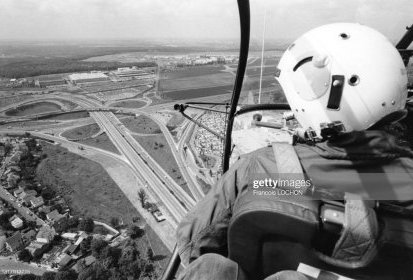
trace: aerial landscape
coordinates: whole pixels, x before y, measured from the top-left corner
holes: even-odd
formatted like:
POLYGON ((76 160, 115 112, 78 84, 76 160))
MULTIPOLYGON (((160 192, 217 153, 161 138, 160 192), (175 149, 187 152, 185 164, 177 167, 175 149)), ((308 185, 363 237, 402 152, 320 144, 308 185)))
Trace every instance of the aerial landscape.
MULTIPOLYGON (((116 254, 120 258, 136 254, 140 256, 129 263, 122 261, 123 268, 114 262, 112 269, 129 275, 127 271, 140 271, 148 277, 159 276, 174 245, 174 231, 181 218, 205 195, 221 174, 222 140, 186 119, 174 109, 174 104, 186 101, 228 102, 231 97, 237 62, 236 50, 200 51, 197 47, 182 49, 159 45, 160 52, 129 49, 124 53, 123 47, 79 46, 1 43, 1 117, 0 121, 2 164, 1 216, 2 220, 2 253, 12 267, 39 275, 46 271, 57 272, 63 268, 72 268, 77 273, 83 273, 94 262, 106 262, 116 254), (90 53, 103 54, 89 57, 90 53), (46 49, 49 57, 45 57, 43 53, 46 49)), ((269 95, 279 91, 271 74, 281 53, 275 50, 266 53, 263 89, 269 95)), ((225 127, 225 120, 222 114, 212 112, 208 113, 193 109, 190 115, 222 134, 225 127)), ((260 58, 258 54, 249 59, 249 91, 255 93, 258 89, 260 58)))
MULTIPOLYGON (((76 40, 52 39, 14 38, 0 39, 0 279, 158 279, 167 265, 176 242, 176 230, 181 220, 214 186, 222 175, 224 143, 228 105, 232 97, 239 59, 239 39, 190 40, 186 41, 148 38, 106 39, 84 37, 76 40), (187 102, 199 102, 207 104, 208 110, 186 107, 185 114, 180 113, 177 105, 187 102), (224 106, 210 105, 219 102, 224 106)), ((282 89, 275 78, 279 60, 291 41, 286 39, 273 40, 261 51, 260 34, 252 40, 239 104, 274 103, 286 103, 282 89)), ((241 142, 234 150, 234 157, 267 145, 279 138, 279 134, 245 133, 245 122, 252 123, 249 115, 247 119, 238 118, 233 137, 241 142)), ((281 122, 282 114, 263 114, 264 121, 281 122)), ((411 62, 408 67, 409 83, 413 85, 413 68, 411 62)))

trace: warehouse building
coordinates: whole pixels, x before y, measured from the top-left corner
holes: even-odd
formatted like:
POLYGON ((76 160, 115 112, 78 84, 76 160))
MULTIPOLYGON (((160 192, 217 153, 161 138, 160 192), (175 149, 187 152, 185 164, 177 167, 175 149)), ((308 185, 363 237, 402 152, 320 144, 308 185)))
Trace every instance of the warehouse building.
POLYGON ((112 74, 116 75, 119 78, 131 78, 138 79, 149 78, 153 78, 154 76, 154 70, 152 69, 148 70, 150 69, 141 70, 143 69, 138 69, 135 67, 121 67, 123 68, 118 68, 117 71, 113 71, 112 74))
POLYGON ((101 72, 97 72, 93 71, 89 73, 76 73, 69 75, 69 79, 72 83, 76 84, 81 83, 93 82, 104 81, 108 80, 108 76, 101 72))

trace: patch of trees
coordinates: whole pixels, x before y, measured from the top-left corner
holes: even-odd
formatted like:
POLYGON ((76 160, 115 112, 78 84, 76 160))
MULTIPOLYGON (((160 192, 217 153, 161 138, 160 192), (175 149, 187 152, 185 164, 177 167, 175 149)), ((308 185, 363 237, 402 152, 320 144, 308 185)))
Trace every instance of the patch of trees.
POLYGON ((145 232, 144 231, 143 229, 136 225, 132 224, 128 229, 128 235, 133 239, 139 238, 143 236, 145 232))
POLYGON ((78 280, 91 280, 106 279, 115 280, 147 278, 148 279, 156 279, 155 270, 153 263, 154 259, 152 250, 146 251, 146 256, 142 256, 137 247, 136 243, 131 240, 127 241, 122 248, 114 248, 108 245, 108 243, 102 240, 97 239, 93 239, 91 245, 92 255, 96 258, 96 262, 92 265, 88 267, 83 267, 79 273, 78 280))
POLYGON ((5 153, 6 156, 9 154, 12 149, 13 146, 12 145, 10 142, 6 142, 4 145, 5 153))
POLYGON ((91 249, 91 245, 93 237, 91 236, 89 236, 83 240, 80 244, 79 247, 80 245, 80 249, 82 253, 83 254, 87 254, 91 249))
POLYGON ((85 218, 81 220, 80 220, 79 224, 78 229, 84 231, 88 233, 92 233, 94 228, 94 223, 92 218, 85 218))
POLYGON ((21 261, 26 262, 30 262, 32 260, 32 256, 30 252, 26 249, 21 250, 18 254, 18 259, 21 261))
POLYGON ((4 213, 0 215, 0 225, 1 229, 5 230, 6 231, 13 230, 13 228, 10 223, 9 220, 13 215, 13 212, 11 212, 7 211, 9 212, 4 212, 4 213))
POLYGON ((25 274, 23 275, 19 275, 13 278, 13 279, 18 280, 38 280, 42 279, 40 277, 33 274, 25 274))
POLYGON ((113 62, 99 61, 95 62, 83 61, 75 59, 61 58, 55 58, 47 59, 37 58, 17 62, 3 63, 2 67, 0 67, 0 76, 11 78, 20 78, 37 76, 51 74, 78 72, 91 71, 96 70, 100 71, 115 70, 120 67, 129 67, 133 66, 144 67, 155 67, 157 63, 151 62, 139 62, 129 63, 113 62))

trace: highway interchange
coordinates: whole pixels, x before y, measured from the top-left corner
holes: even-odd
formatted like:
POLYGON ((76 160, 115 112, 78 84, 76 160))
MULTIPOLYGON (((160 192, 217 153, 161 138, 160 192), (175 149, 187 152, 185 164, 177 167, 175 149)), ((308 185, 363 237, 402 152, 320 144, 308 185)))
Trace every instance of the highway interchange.
MULTIPOLYGON (((100 102, 81 95, 70 95, 65 93, 36 96, 0 109, 0 114, 12 108, 31 103, 50 100, 59 101, 69 101, 78 105, 74 112, 86 110, 94 121, 107 136, 119 151, 120 155, 97 148, 69 141, 60 135, 65 129, 86 125, 84 122, 68 121, 53 124, 48 127, 41 126, 7 129, 0 130, 0 133, 19 133, 29 132, 34 136, 65 145, 82 154, 81 148, 110 157, 118 162, 120 161, 128 165, 140 184, 136 186, 136 193, 141 188, 147 190, 153 201, 158 202, 160 210, 168 217, 167 221, 174 230, 185 215, 204 195, 201 187, 195 177, 195 173, 188 170, 188 164, 183 153, 183 148, 186 142, 191 137, 192 124, 184 123, 185 130, 181 133, 182 137, 176 141, 162 120, 155 112, 172 109, 175 102, 148 106, 150 102, 145 106, 138 109, 106 107, 100 102), (159 127, 164 136, 181 173, 190 191, 189 195, 150 155, 133 136, 134 134, 126 128, 113 112, 120 112, 136 116, 143 115, 153 120, 159 127)), ((197 100, 208 100, 208 98, 201 98, 197 100)), ((171 249, 171 244, 164 244, 171 249)))

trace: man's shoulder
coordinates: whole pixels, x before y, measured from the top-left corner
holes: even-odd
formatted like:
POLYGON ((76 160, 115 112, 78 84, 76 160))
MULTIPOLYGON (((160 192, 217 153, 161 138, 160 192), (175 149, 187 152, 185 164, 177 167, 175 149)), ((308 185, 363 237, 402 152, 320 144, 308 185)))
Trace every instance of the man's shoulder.
POLYGON ((267 146, 256 150, 249 153, 244 154, 240 156, 240 159, 253 160, 258 160, 262 158, 271 159, 275 158, 274 157, 272 146, 271 144, 267 146))

